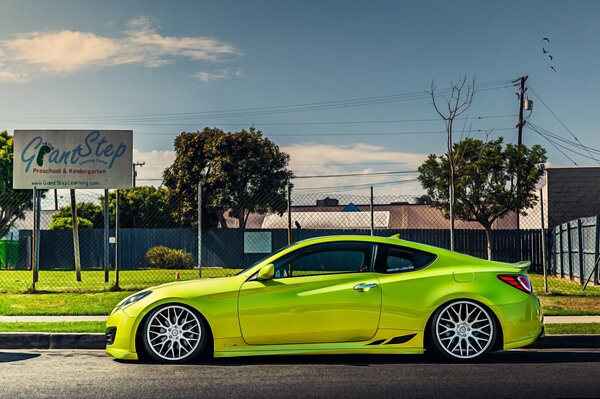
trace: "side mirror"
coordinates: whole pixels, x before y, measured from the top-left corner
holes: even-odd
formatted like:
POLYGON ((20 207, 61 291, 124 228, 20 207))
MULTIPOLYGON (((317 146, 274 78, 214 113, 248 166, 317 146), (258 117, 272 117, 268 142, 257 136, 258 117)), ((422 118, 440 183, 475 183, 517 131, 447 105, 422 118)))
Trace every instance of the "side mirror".
POLYGON ((257 280, 266 280, 271 279, 274 275, 274 266, 273 264, 269 264, 264 266, 259 270, 257 277, 257 280))

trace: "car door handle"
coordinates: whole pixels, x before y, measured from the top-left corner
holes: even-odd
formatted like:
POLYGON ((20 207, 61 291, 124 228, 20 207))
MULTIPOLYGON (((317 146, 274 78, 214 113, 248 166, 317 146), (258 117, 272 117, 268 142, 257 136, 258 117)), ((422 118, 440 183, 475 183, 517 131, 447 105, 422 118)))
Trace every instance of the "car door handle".
POLYGON ((370 290, 372 288, 377 287, 377 284, 375 283, 362 283, 364 284, 359 284, 355 286, 354 285, 354 290, 357 291, 366 292, 370 290))

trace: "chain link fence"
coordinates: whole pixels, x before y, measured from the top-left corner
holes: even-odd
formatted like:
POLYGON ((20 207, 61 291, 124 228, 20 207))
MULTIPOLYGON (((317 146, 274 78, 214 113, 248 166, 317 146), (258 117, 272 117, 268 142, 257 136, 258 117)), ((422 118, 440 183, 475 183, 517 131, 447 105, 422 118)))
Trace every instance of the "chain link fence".
MULTIPOLYGON (((449 223, 440 210, 435 208, 426 195, 381 195, 366 193, 324 193, 305 188, 292 191, 289 196, 284 193, 242 199, 225 207, 217 203, 204 203, 198 214, 197 199, 175 197, 164 188, 140 187, 130 190, 121 190, 119 197, 119 232, 115 231, 116 194, 109 193, 108 258, 105 251, 104 192, 76 190, 81 278, 77 279, 69 190, 48 191, 43 194, 39 216, 39 259, 34 259, 34 216, 30 204, 23 214, 7 215, 16 205, 8 202, 0 205, 3 217, 0 245, 0 292, 55 291, 104 291, 114 289, 135 290, 177 280, 228 276, 234 274, 291 242, 326 235, 365 235, 390 236, 398 233, 404 239, 445 248, 450 248, 449 223), (198 230, 198 218, 202 219, 202 229, 198 230)), ((599 295, 597 265, 599 241, 597 217, 576 221, 542 231, 542 213, 539 205, 522 215, 509 214, 493 223, 492 230, 492 254, 494 260, 509 262, 532 260, 530 272, 536 292, 572 295, 582 293, 582 287, 590 272, 592 277, 585 294, 599 295), (546 267, 546 289, 543 276, 544 263, 546 267)), ((455 251, 486 259, 488 252, 486 233, 479 223, 456 220, 455 251)))

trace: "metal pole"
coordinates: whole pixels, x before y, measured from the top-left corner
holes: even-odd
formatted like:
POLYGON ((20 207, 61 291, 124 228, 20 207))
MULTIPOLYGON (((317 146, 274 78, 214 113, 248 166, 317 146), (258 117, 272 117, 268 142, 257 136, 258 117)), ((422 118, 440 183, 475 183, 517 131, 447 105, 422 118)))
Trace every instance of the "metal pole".
POLYGON ((371 236, 374 236, 374 195, 373 186, 371 186, 370 189, 370 232, 371 236))
POLYGON ((77 208, 76 203, 75 190, 71 188, 70 192, 71 208, 72 223, 73 245, 74 253, 74 257, 76 276, 76 281, 81 283, 81 272, 80 253, 79 242, 78 229, 77 208))
POLYGON ((115 207, 115 286, 114 288, 118 290, 119 288, 119 191, 117 188, 116 192, 115 207))
POLYGON ((103 203, 104 207, 103 212, 104 220, 103 243, 103 254, 104 282, 107 283, 109 282, 109 230, 110 226, 109 209, 109 190, 105 188, 104 193, 104 199, 103 203))
POLYGON ((37 205, 37 190, 35 186, 33 189, 33 199, 32 203, 33 209, 33 220, 32 243, 32 249, 31 253, 32 257, 31 263, 32 277, 32 291, 35 291, 35 285, 37 281, 37 272, 36 265, 38 257, 37 248, 37 233, 38 229, 37 222, 37 212, 38 214, 37 205))
POLYGON ((292 223, 291 210, 292 212, 291 205, 291 186, 292 185, 288 184, 287 189, 287 203, 288 223, 288 238, 288 245, 291 245, 292 241, 292 226, 291 228, 292 223))
POLYGON ((202 279, 202 261, 201 263, 202 257, 202 187, 200 182, 198 185, 198 218, 197 222, 198 226, 198 247, 197 251, 198 267, 198 277, 202 279))
POLYGON ((543 194, 543 190, 544 189, 540 188, 540 196, 541 218, 541 233, 542 255, 542 264, 544 284, 544 291, 547 295, 548 291, 547 275, 546 254, 546 234, 545 230, 544 209, 543 194))
POLYGON ((57 189, 54 189, 54 198, 55 206, 55 210, 58 211, 58 200, 57 189))
POLYGON ((41 238, 40 240, 41 234, 41 196, 42 192, 39 190, 37 190, 37 195, 36 199, 37 203, 36 227, 36 245, 35 249, 36 253, 35 260, 36 258, 35 269, 35 281, 37 282, 39 281, 40 259, 40 244, 41 238))

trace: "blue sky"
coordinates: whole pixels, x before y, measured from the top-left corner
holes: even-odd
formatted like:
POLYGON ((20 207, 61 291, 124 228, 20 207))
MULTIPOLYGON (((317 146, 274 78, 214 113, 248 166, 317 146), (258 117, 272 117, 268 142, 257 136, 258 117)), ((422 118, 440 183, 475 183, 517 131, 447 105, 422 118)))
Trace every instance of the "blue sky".
MULTIPOLYGON (((585 145, 600 149, 595 119, 600 102, 596 94, 600 86, 600 59, 598 47, 600 3, 589 1, 427 1, 411 2, 389 1, 51 1, 1 0, 0 5, 0 129, 53 128, 121 128, 134 130, 135 157, 148 163, 141 172, 141 178, 156 178, 172 157, 172 141, 177 133, 210 125, 233 131, 253 124, 292 155, 292 168, 298 175, 399 170, 414 170, 427 153, 444 151, 444 134, 392 134, 388 133, 441 132, 445 126, 438 120, 415 122, 381 122, 436 118, 430 99, 425 98, 340 108, 293 112, 234 115, 229 110, 381 96, 426 91, 433 78, 441 89, 461 74, 476 75, 477 83, 504 82, 528 73, 529 85, 585 145), (181 118, 173 113, 222 111, 226 113, 181 118), (555 58, 552 62, 541 52, 544 45, 555 58), (371 123, 332 123, 334 122, 376 121, 371 123)), ((515 142, 517 103, 514 88, 505 82, 479 90, 466 125, 474 130, 488 130, 515 142), (476 116, 509 116, 480 120, 476 116)), ((532 93, 535 104, 530 121, 572 141, 572 137, 532 93)), ((539 143, 548 148, 551 165, 573 165, 570 161, 536 133, 525 130, 525 144, 539 143)), ((368 179, 310 180, 312 187, 391 181, 395 179, 385 176, 368 179)), ((386 185, 387 192, 416 192, 419 185, 386 185)), ((571 158, 580 165, 597 165, 596 161, 571 153, 571 158)))

